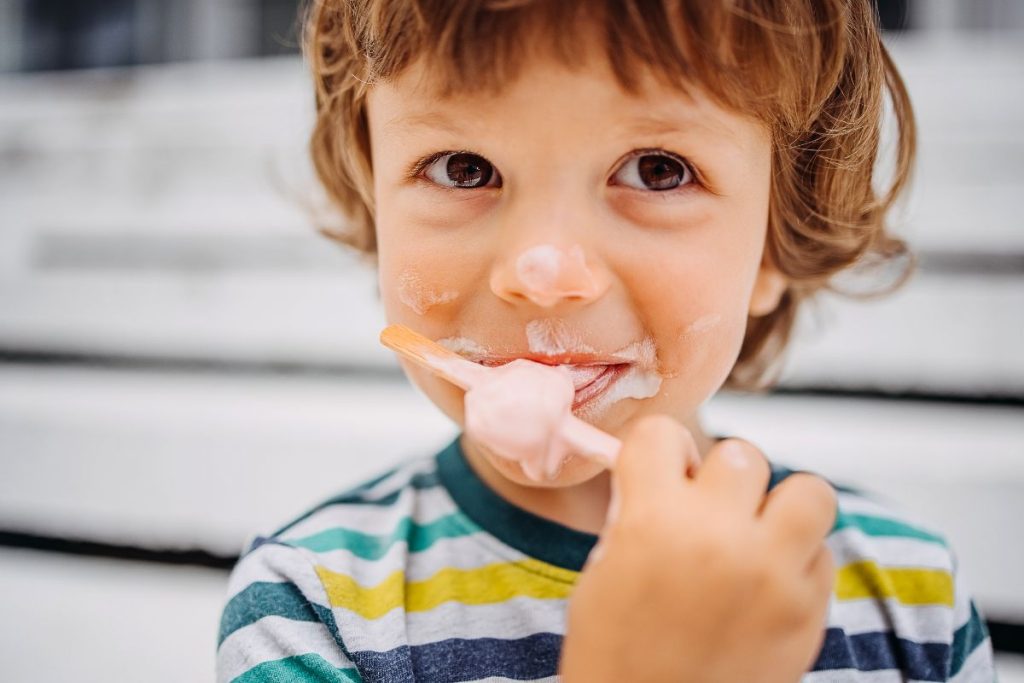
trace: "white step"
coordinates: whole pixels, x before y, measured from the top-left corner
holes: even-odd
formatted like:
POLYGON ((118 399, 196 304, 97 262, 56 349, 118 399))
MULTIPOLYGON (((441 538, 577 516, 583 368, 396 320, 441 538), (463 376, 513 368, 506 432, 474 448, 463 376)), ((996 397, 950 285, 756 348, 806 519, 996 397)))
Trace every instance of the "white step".
MULTIPOLYGON (((451 439, 455 429, 430 403, 403 383, 311 376, 225 376, 0 366, 0 428, 5 474, 0 480, 0 519, 20 530, 160 548, 202 548, 223 555, 236 553, 251 534, 270 531, 308 507, 406 457, 432 453, 451 439)), ((1019 520, 1024 518, 1024 425, 1020 408, 787 396, 759 397, 724 395, 711 400, 707 421, 712 432, 749 438, 776 460, 887 495, 950 537, 980 601, 989 612, 1024 619, 1024 604, 1016 569, 1024 564, 1024 546, 1007 540, 1019 537, 1019 520)))
POLYGON ((80 557, 0 548, 0 607, 9 631, 0 642, 0 658, 4 663, 4 680, 16 683, 51 681, 74 681, 78 683, 108 683, 112 681, 145 681, 149 683, 213 683, 218 624, 227 588, 227 573, 216 570, 80 557))

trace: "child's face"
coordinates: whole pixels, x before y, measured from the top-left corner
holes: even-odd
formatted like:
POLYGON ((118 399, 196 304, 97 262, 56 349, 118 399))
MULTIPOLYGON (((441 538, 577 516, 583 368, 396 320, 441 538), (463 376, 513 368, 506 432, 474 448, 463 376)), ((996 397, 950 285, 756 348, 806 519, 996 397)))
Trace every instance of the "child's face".
MULTIPOLYGON (((481 362, 497 363, 516 357, 580 366, 596 362, 604 367, 576 370, 578 386, 602 372, 591 388, 578 388, 576 414, 614 434, 641 414, 664 412, 692 425, 698 407, 723 384, 738 355, 749 315, 764 315, 774 309, 785 283, 775 270, 762 265, 769 201, 771 143, 766 129, 753 119, 722 109, 697 92, 696 99, 650 80, 638 97, 622 91, 603 59, 589 59, 586 67, 571 72, 556 61, 538 58, 498 94, 459 94, 442 100, 431 85, 429 69, 420 64, 371 89, 367 103, 372 153, 381 293, 388 321, 407 325, 481 362)), ((463 392, 418 368, 404 365, 411 378, 450 418, 463 425, 463 392)), ((600 472, 599 466, 574 458, 549 485, 577 484, 600 472)), ((490 464, 517 483, 529 483, 516 464, 488 456, 490 464)))

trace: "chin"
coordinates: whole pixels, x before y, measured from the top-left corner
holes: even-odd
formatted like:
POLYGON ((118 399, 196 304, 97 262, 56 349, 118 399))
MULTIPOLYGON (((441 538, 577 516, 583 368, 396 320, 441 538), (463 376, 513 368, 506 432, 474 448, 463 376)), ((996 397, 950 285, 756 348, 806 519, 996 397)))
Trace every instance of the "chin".
POLYGON ((578 485, 590 480, 604 472, 605 468, 601 465, 581 456, 572 455, 568 457, 559 471, 550 479, 538 481, 528 477, 517 462, 486 452, 486 457, 491 466, 507 479, 516 484, 523 487, 548 489, 559 488, 566 488, 578 485))

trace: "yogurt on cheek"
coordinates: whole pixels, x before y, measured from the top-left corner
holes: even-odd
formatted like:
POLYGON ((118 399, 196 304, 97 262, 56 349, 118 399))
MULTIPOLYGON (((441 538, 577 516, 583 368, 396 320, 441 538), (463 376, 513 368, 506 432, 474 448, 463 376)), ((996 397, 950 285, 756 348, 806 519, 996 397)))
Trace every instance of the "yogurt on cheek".
POLYGON ((627 398, 642 399, 654 397, 659 393, 663 379, 657 368, 656 350, 653 339, 649 338, 634 343, 613 354, 629 361, 633 364, 605 391, 575 411, 578 417, 592 421, 598 418, 615 403, 627 398))

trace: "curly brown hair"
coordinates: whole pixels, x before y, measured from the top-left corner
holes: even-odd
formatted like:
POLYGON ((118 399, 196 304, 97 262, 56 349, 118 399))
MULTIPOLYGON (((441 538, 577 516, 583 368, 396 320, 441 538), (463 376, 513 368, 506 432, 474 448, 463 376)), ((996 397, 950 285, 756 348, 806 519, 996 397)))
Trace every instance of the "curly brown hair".
POLYGON ((575 45, 580 20, 594 23, 617 79, 626 92, 636 91, 639 74, 649 74, 681 89, 699 88, 721 104, 754 117, 768 127, 773 140, 772 181, 765 255, 789 281, 777 308, 769 315, 750 318, 740 354, 725 386, 743 389, 764 387, 774 378, 801 304, 821 289, 837 290, 833 276, 854 266, 898 263, 903 271, 886 293, 905 282, 915 264, 904 242, 887 232, 885 216, 907 184, 915 155, 915 125, 908 93, 880 38, 874 6, 867 0, 314 0, 305 19, 305 48, 315 81, 317 118, 310 149, 317 173, 330 199, 346 220, 344 229, 323 228, 323 233, 372 257, 376 252, 370 147, 365 102, 373 83, 395 77, 415 60, 424 58, 447 90, 497 89, 514 79, 527 54, 524 45, 545 39, 556 57, 572 67, 581 57, 575 45), (887 90, 895 124, 895 164, 885 188, 873 187, 887 90))

